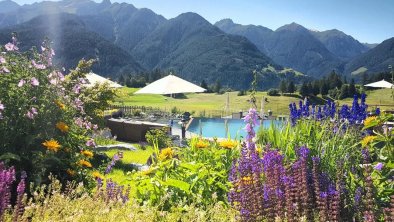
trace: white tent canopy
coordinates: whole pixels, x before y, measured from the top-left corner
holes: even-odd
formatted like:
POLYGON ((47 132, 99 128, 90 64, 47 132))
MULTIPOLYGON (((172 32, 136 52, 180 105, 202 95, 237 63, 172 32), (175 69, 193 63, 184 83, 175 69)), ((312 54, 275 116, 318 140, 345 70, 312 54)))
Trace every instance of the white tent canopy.
POLYGON ((182 79, 176 76, 169 74, 171 75, 169 75, 151 83, 143 88, 134 93, 137 94, 170 94, 185 93, 198 92, 202 92, 206 91, 206 89, 182 79))
POLYGON ((86 80, 87 78, 88 82, 85 86, 90 87, 94 86, 96 83, 101 84, 108 83, 110 88, 118 88, 123 87, 117 83, 114 82, 103 77, 92 72, 90 72, 90 73, 86 75, 86 80))
POLYGON ((375 82, 368 84, 367 84, 363 86, 378 88, 393 88, 394 85, 389 82, 388 82, 384 80, 380 80, 382 81, 375 82))

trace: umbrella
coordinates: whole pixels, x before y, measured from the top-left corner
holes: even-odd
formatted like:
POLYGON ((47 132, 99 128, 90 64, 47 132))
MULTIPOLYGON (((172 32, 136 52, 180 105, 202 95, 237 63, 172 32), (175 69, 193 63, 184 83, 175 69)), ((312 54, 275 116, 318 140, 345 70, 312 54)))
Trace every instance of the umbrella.
POLYGON ((189 82, 171 74, 151 83, 143 88, 134 93, 137 94, 169 94, 184 93, 199 92, 203 92, 207 90, 190 82, 189 82))
POLYGON ((95 85, 96 83, 101 84, 108 83, 110 88, 118 88, 122 87, 122 86, 114 82, 103 77, 92 72, 91 72, 85 76, 88 81, 88 83, 84 85, 88 86, 86 87, 91 87, 95 85))
POLYGON ((384 80, 383 80, 376 82, 364 85, 364 86, 378 88, 392 88, 394 85, 384 80))

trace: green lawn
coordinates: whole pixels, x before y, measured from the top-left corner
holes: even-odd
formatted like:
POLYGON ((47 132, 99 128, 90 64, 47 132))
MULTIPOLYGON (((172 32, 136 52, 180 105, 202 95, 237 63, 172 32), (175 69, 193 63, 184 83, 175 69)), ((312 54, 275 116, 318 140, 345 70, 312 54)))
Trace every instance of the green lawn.
POLYGON ((135 151, 129 151, 114 149, 109 150, 104 152, 106 154, 112 159, 113 155, 121 151, 123 152, 123 159, 118 162, 113 168, 109 174, 104 177, 107 179, 111 179, 120 185, 130 185, 132 189, 131 190, 131 196, 135 196, 135 183, 132 179, 132 175, 133 173, 130 164, 133 163, 145 164, 150 155, 153 153, 153 148, 147 146, 146 150, 138 149, 135 151))
MULTIPOLYGON (((146 106, 157 107, 166 111, 170 111, 174 107, 183 111, 195 112, 196 117, 205 112, 206 116, 220 116, 221 114, 225 114, 225 108, 227 97, 227 93, 220 95, 211 93, 187 94, 185 99, 176 99, 160 95, 134 95, 133 93, 139 89, 129 88, 122 88, 119 93, 119 97, 116 101, 116 104, 120 104, 134 106, 146 106)), ((288 114, 288 104, 292 102, 297 102, 301 99, 298 95, 286 96, 267 96, 267 92, 258 92, 256 96, 257 100, 258 109, 260 109, 261 100, 264 95, 269 101, 265 106, 265 111, 272 110, 274 115, 288 114)), ((369 91, 367 92, 368 96, 367 101, 368 104, 389 104, 393 105, 390 109, 394 109, 394 100, 391 97, 391 89, 378 89, 380 90, 369 91)), ((248 101, 250 95, 241 96, 237 96, 237 92, 229 92, 230 102, 230 112, 237 112, 241 110, 246 110, 251 107, 248 101)), ((342 104, 346 103, 350 105, 353 99, 349 98, 342 101, 338 101, 342 104)))

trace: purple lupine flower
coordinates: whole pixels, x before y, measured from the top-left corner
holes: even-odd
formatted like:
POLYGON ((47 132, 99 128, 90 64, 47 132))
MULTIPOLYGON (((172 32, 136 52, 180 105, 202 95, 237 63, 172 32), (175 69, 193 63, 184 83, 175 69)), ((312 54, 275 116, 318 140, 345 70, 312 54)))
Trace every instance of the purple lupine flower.
POLYGON ((11 198, 11 191, 12 185, 16 178, 15 177, 15 171, 14 167, 6 168, 3 162, 0 162, 0 185, 1 183, 0 190, 0 219, 1 219, 5 211, 9 208, 10 208, 11 198))
POLYGON ((5 46, 5 49, 8 51, 16 51, 20 49, 15 45, 16 44, 11 43, 7 43, 5 46))
POLYGON ((93 147, 97 146, 96 145, 94 139, 90 139, 86 142, 86 146, 93 147))
POLYGON ((39 86, 39 82, 37 78, 33 77, 32 77, 30 81, 31 85, 34 86, 39 86))
POLYGON ((384 165, 384 164, 380 162, 376 164, 374 168, 375 170, 380 171, 381 171, 384 165))
POLYGON ((377 115, 380 115, 381 112, 379 107, 377 107, 375 111, 376 116, 377 115))

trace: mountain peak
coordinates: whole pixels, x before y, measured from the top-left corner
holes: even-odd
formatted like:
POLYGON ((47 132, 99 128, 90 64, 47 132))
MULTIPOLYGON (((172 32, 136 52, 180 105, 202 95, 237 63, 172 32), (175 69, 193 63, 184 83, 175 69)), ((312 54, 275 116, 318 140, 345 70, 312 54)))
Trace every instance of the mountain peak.
POLYGON ((15 2, 11 0, 3 0, 5 1, 0 1, 0 13, 5 13, 13 11, 20 7, 20 5, 15 2))
POLYGON ((288 30, 289 31, 307 31, 307 29, 301 25, 298 24, 294 22, 292 22, 292 23, 284 25, 284 26, 278 28, 276 31, 288 30))

